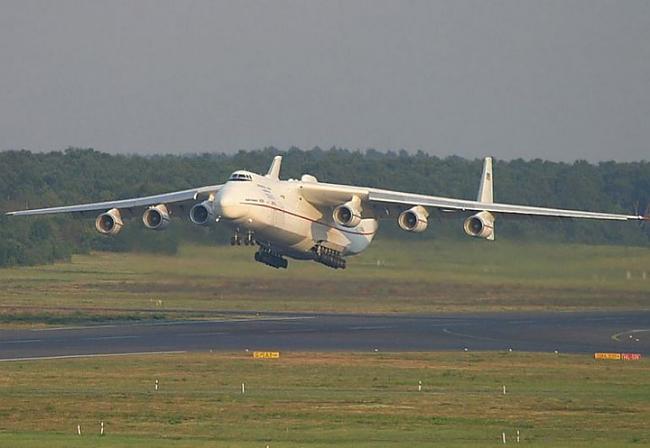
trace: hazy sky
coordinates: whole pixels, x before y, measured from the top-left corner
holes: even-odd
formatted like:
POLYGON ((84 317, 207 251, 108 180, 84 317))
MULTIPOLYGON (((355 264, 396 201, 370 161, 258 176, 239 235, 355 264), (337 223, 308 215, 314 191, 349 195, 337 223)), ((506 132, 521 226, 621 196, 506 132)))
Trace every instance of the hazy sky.
POLYGON ((475 158, 489 153, 500 158, 546 158, 554 160, 650 160, 650 1, 376 1, 89 1, 0 1, 0 149, 50 150, 76 146, 111 152, 224 152, 268 146, 331 147, 421 150, 443 156, 453 154, 475 158))

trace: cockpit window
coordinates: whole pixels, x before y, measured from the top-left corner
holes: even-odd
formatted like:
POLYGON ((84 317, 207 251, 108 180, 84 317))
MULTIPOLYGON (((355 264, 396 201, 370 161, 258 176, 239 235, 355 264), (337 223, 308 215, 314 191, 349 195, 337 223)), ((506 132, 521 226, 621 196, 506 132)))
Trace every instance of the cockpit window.
POLYGON ((234 173, 230 176, 229 181, 252 181, 252 176, 248 174, 242 173, 234 173))

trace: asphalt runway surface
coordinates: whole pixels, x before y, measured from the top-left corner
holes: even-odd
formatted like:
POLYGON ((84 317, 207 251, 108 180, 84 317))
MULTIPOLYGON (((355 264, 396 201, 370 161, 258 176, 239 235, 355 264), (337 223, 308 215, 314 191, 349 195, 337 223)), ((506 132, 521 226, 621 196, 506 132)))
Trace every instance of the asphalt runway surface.
POLYGON ((513 350, 518 351, 588 353, 608 351, 650 354, 650 312, 598 313, 506 313, 437 315, 386 315, 246 313, 210 320, 117 323, 72 327, 11 330, 0 330, 0 361, 157 352, 269 350, 277 351, 438 351, 513 350))

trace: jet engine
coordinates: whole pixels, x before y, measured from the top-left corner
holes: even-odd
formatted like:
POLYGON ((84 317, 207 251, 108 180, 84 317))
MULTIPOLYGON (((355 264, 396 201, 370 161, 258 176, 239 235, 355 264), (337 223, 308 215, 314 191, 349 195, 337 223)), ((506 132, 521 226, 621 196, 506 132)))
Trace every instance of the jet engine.
POLYGON ((354 197, 353 199, 343 204, 336 207, 333 211, 333 220, 339 225, 347 227, 355 227, 361 223, 362 208, 358 197, 354 197))
POLYGON ((143 214, 142 219, 144 224, 148 229, 155 230, 162 230, 166 228, 170 223, 170 215, 168 210, 165 204, 160 204, 153 207, 148 208, 143 214))
POLYGON ((406 231, 419 233, 425 231, 428 225, 428 212, 423 206, 415 206, 401 213, 398 217, 398 224, 400 228, 406 231))
POLYGON ((113 208, 106 212, 99 215, 95 222, 95 226, 97 231, 102 234, 109 235, 114 235, 118 233, 123 226, 122 218, 119 209, 113 208))
POLYGON ((207 200, 193 206, 190 211, 190 219, 194 224, 201 225, 208 225, 216 220, 216 215, 214 211, 214 205, 213 201, 207 200))
POLYGON ((482 211, 467 218, 464 222, 464 230, 468 236, 483 238, 490 240, 494 240, 494 215, 486 211, 482 211))

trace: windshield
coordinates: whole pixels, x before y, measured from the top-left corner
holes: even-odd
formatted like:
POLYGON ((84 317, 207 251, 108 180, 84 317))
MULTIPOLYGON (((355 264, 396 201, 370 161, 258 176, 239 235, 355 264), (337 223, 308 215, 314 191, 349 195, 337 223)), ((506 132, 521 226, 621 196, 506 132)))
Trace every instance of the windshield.
POLYGON ((252 176, 248 174, 242 173, 233 173, 228 180, 231 181, 252 181, 252 176))

